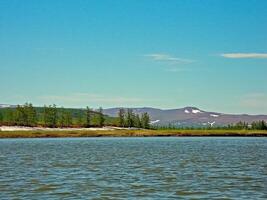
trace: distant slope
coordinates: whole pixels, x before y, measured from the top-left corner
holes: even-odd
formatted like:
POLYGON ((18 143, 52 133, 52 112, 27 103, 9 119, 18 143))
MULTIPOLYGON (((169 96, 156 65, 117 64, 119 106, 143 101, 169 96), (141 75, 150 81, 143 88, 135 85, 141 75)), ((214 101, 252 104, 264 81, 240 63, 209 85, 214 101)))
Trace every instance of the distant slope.
MULTIPOLYGON (((64 110, 65 111, 70 113, 72 117, 72 120, 74 124, 81 120, 83 120, 84 121, 86 117, 86 110, 81 108, 64 108, 58 107, 57 109, 59 113, 64 110)), ((3 117, 3 120, 4 122, 10 120, 10 117, 13 118, 13 114, 10 114, 15 111, 17 106, 15 105, 4 104, 0 104, 0 113, 3 117)), ((108 125, 114 125, 117 123, 117 119, 118 118, 105 115, 105 124, 108 125)), ((34 107, 36 111, 37 115, 37 121, 41 121, 43 120, 43 116, 42 115, 44 112, 44 108, 42 107, 34 107)), ((92 119, 91 120, 92 125, 94 125, 97 117, 96 117, 99 112, 96 110, 91 110, 92 119)))
POLYGON ((0 104, 0 109, 3 108, 15 108, 16 106, 15 105, 5 104, 0 104))
MULTIPOLYGON (((227 114, 215 112, 211 112, 205 111, 195 107, 187 107, 176 109, 167 109, 167 110, 148 107, 141 108, 132 108, 134 113, 141 114, 147 112, 150 116, 151 120, 151 124, 156 125, 163 126, 167 126, 170 124, 173 126, 181 127, 198 126, 196 127, 204 126, 202 127, 213 126, 225 126, 229 124, 234 124, 240 121, 250 123, 254 121, 264 120, 267 121, 267 115, 250 115, 244 114, 240 115, 236 114, 227 114)), ((117 115, 120 108, 111 108, 107 109, 104 109, 104 114, 111 117, 106 117, 107 122, 111 124, 115 123, 116 119, 117 115)), ((76 118, 84 112, 84 109, 77 109, 67 108, 68 111, 71 112, 73 117, 76 118)), ((15 108, 15 105, 0 104, 0 108, 2 112, 8 108, 15 108)), ((42 108, 36 108, 38 113, 42 113, 42 108)), ((93 113, 97 113, 94 110, 93 113)))
MULTIPOLYGON (((209 112, 201 110, 195 107, 186 107, 178 109, 171 109, 167 110, 145 107, 143 108, 133 108, 133 112, 140 114, 146 112, 150 115, 151 119, 151 123, 155 125, 165 125, 165 126, 170 124, 174 126, 224 126, 230 124, 234 124, 240 121, 244 121, 248 123, 255 121, 263 120, 267 121, 267 115, 240 115, 226 114, 214 112, 209 112)), ((116 116, 120 108, 111 108, 106 110, 105 108, 104 113, 111 116, 116 116)))

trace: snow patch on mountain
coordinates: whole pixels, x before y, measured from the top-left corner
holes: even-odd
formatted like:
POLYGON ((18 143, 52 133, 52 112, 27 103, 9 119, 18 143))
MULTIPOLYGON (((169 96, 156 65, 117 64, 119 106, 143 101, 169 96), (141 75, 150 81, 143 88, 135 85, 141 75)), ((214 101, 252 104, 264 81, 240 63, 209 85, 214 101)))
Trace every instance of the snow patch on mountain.
POLYGON ((190 110, 189 112, 186 108, 184 111, 186 113, 190 113, 190 110))
POLYGON ((214 114, 210 114, 211 117, 219 117, 219 115, 214 114))
POLYGON ((196 109, 192 109, 192 113, 197 114, 198 113, 202 113, 200 110, 196 109))
POLYGON ((150 124, 154 124, 160 122, 160 120, 154 120, 156 121, 151 121, 150 124))

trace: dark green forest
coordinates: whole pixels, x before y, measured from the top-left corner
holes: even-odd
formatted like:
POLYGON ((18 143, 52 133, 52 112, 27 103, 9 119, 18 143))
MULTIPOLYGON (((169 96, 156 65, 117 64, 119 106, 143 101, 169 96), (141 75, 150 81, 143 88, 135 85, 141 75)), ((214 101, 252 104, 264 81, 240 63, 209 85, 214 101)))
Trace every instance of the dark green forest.
POLYGON ((78 109, 58 107, 56 105, 52 105, 40 107, 35 107, 30 103, 26 103, 23 105, 18 105, 13 108, 4 108, 0 109, 0 125, 15 126, 26 126, 33 127, 35 126, 57 128, 58 127, 86 127, 84 128, 95 127, 111 126, 126 127, 149 128, 149 123, 150 121, 149 116, 146 112, 140 116, 133 113, 131 109, 126 109, 128 110, 121 109, 118 114, 118 117, 111 117, 103 114, 103 110, 101 107, 96 110, 91 109, 87 107, 83 109, 78 109))

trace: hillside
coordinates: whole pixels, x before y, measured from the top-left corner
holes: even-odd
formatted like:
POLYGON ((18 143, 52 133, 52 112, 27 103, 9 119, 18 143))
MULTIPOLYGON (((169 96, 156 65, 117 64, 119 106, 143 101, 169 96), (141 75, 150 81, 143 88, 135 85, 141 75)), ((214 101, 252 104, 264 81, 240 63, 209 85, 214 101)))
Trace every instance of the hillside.
MULTIPOLYGON (((240 121, 245 121, 243 122, 251 123, 254 121, 264 120, 267 121, 267 115, 250 115, 244 114, 240 115, 236 114, 226 114, 222 113, 205 111, 195 107, 186 107, 178 109, 170 109, 166 110, 154 108, 145 107, 143 108, 133 108, 133 112, 140 114, 146 112, 150 115, 151 121, 152 124, 162 126, 166 126, 170 124, 173 126, 181 127, 198 126, 204 126, 202 127, 211 126, 225 126, 229 124, 234 124, 240 121)), ((120 108, 111 108, 109 109, 104 109, 104 114, 111 116, 116 116, 120 108)))

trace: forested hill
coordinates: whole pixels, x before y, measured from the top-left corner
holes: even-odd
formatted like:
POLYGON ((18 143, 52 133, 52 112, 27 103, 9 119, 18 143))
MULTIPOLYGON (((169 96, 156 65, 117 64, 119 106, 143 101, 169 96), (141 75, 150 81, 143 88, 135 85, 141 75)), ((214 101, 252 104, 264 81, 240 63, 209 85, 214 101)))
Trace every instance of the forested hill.
POLYGON ((34 107, 30 104, 26 104, 23 106, 11 106, 1 107, 0 112, 0 125, 10 125, 33 126, 61 127, 98 127, 106 125, 114 125, 118 122, 116 117, 110 117, 102 113, 102 108, 98 109, 99 110, 94 110, 87 108, 82 109, 70 108, 56 107, 55 105, 44 107, 34 107))

